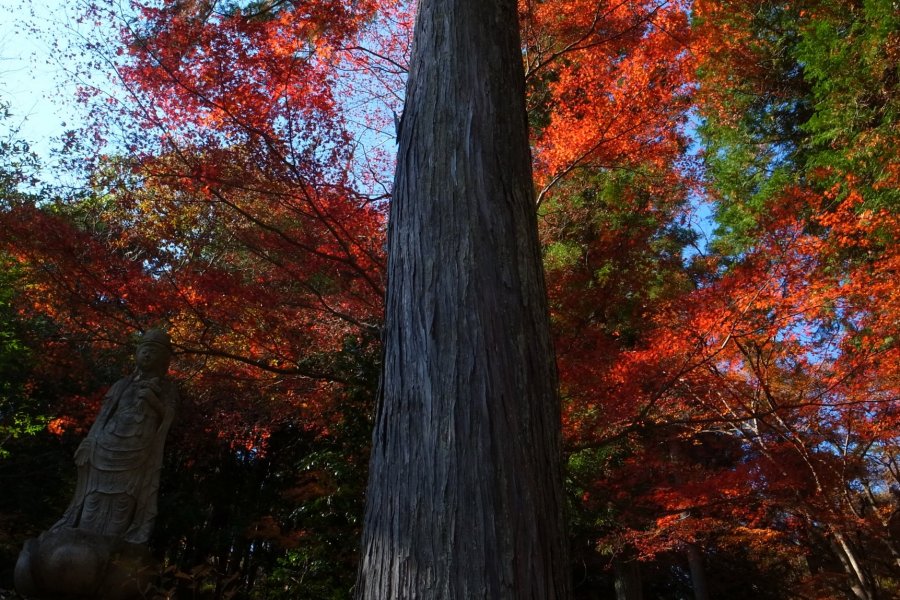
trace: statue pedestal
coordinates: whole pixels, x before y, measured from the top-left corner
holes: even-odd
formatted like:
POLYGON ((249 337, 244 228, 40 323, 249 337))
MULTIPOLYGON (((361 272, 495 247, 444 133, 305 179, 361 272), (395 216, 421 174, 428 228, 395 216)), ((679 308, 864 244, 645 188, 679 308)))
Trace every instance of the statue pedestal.
POLYGON ((28 540, 19 556, 15 571, 15 584, 18 592, 28 598, 55 600, 85 600, 92 599, 115 600, 129 600, 149 597, 148 591, 156 575, 156 567, 147 549, 142 545, 130 543, 117 538, 77 529, 63 528, 43 533, 39 538, 28 540))

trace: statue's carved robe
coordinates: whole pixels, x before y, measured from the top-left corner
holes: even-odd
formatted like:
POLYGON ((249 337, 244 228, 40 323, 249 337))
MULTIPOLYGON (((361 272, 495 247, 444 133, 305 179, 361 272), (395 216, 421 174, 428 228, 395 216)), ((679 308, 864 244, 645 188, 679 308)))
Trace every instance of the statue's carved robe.
POLYGON ((72 502, 61 519, 52 529, 72 527, 118 537, 130 542, 141 544, 147 542, 157 513, 157 495, 165 439, 174 415, 177 394, 173 382, 164 377, 157 380, 162 391, 157 395, 164 409, 160 414, 147 400, 140 400, 137 395, 140 386, 137 373, 116 382, 107 393, 99 414, 82 445, 88 455, 86 464, 79 467, 77 485, 72 502))

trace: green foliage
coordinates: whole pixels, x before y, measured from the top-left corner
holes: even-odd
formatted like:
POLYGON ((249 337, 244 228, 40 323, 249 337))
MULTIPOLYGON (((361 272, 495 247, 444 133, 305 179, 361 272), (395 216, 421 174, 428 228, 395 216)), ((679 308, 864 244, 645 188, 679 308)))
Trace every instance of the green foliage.
POLYGON ((358 462, 361 457, 351 460, 337 448, 312 452, 298 463, 297 476, 302 485, 292 490, 293 497, 300 502, 290 512, 288 519, 293 522, 298 537, 295 544, 278 560, 265 581, 254 592, 253 597, 295 599, 299 590, 310 597, 334 600, 352 598, 351 589, 355 579, 358 539, 361 524, 363 489, 362 484, 365 480, 365 467, 358 462))
POLYGON ((43 419, 34 418, 22 409, 23 400, 25 393, 25 379, 21 376, 28 371, 29 351, 17 334, 18 322, 12 302, 15 292, 14 284, 17 278, 13 265, 0 257, 0 459, 7 457, 9 452, 3 447, 9 440, 34 433, 43 426, 43 419))
MULTIPOLYGON (((254 587, 251 598, 288 600, 299 596, 327 600, 350 600, 355 582, 359 540, 361 532, 371 430, 372 398, 379 371, 376 355, 356 341, 347 339, 339 362, 344 369, 355 372, 363 384, 348 387, 344 392, 329 436, 313 439, 306 452, 283 453, 285 469, 278 477, 283 486, 279 521, 289 538, 283 552, 266 577, 254 587)), ((286 439, 297 440, 293 434, 286 439)))
MULTIPOLYGON (((895 161, 900 71, 900 14, 891 0, 866 0, 855 4, 832 0, 791 3, 761 1, 749 22, 736 22, 738 27, 750 26, 749 50, 754 65, 739 73, 720 72, 712 60, 700 71, 701 80, 716 100, 707 104, 699 132, 705 146, 706 180, 715 199, 716 235, 712 249, 726 256, 736 256, 751 247, 769 215, 782 200, 781 193, 793 184, 813 185, 824 191, 852 173, 866 198, 865 208, 900 207, 900 193, 883 166, 895 161)), ((726 61, 718 68, 733 69, 726 61)))
POLYGON ((350 598, 355 575, 371 429, 372 400, 378 369, 376 348, 348 338, 340 354, 333 358, 334 365, 360 383, 343 387, 329 409, 327 433, 310 429, 297 414, 259 414, 260 428, 224 435, 211 420, 209 412, 222 410, 221 396, 237 394, 247 411, 266 411, 267 399, 255 397, 253 388, 214 390, 210 403, 188 385, 182 390, 185 397, 168 441, 167 463, 163 469, 159 516, 153 542, 167 567, 160 591, 181 598, 350 598))
POLYGON ((597 539, 611 530, 615 525, 617 513, 613 504, 607 497, 597 497, 597 483, 609 475, 610 468, 619 463, 628 450, 620 445, 611 445, 581 450, 568 455, 566 467, 567 514, 576 595, 586 590, 612 589, 612 582, 602 574, 607 568, 611 553, 597 547, 597 539))
POLYGON ((627 344, 638 340, 640 331, 647 325, 647 312, 656 299, 672 297, 692 285, 684 274, 683 251, 698 235, 679 219, 686 194, 676 186, 666 188, 663 194, 658 176, 649 169, 641 170, 598 171, 570 177, 540 208, 548 239, 544 248, 544 263, 552 285, 560 285, 565 291, 554 311, 558 317, 570 313, 580 319, 589 314, 592 320, 602 323, 605 330, 627 344))
POLYGON ((809 135, 810 157, 805 167, 826 169, 832 176, 829 181, 837 182, 843 174, 852 173, 862 181, 867 208, 896 208, 900 203, 900 191, 894 185, 886 185, 887 176, 882 167, 896 159, 897 120, 900 112, 900 49, 900 12, 893 0, 866 0, 860 4, 823 3, 806 22, 800 39, 793 51, 804 68, 804 76, 810 85, 810 94, 816 110, 802 128, 809 135))
POLYGON ((736 27, 753 27, 749 51, 759 69, 747 73, 729 74, 712 73, 713 65, 700 68, 700 78, 711 90, 720 106, 719 111, 706 111, 698 131, 703 142, 707 184, 716 196, 715 215, 716 228, 713 250, 728 255, 741 253, 752 244, 760 221, 771 209, 778 191, 788 184, 798 180, 796 164, 801 157, 805 136, 802 126, 812 114, 802 67, 791 52, 798 39, 797 20, 799 9, 776 2, 761 2, 750 23, 737 22, 736 27))
POLYGON ((594 448, 583 449, 569 455, 567 463, 567 489, 570 495, 571 528, 590 532, 589 538, 595 538, 598 532, 616 526, 616 516, 613 504, 606 499, 591 498, 588 491, 597 489, 596 482, 609 476, 610 470, 619 466, 630 451, 625 444, 610 444, 594 448))
MULTIPOLYGON (((715 212, 716 232, 712 249, 726 255, 739 254, 752 244, 760 221, 771 209, 778 191, 797 178, 795 167, 806 136, 801 126, 809 119, 811 110, 802 66, 791 51, 798 41, 798 7, 772 1, 759 2, 748 23, 743 6, 736 7, 735 15, 723 17, 727 25, 739 30, 752 28, 743 61, 752 61, 746 72, 723 73, 716 70, 733 68, 727 61, 723 66, 716 62, 716 55, 699 70, 700 80, 715 101, 708 103, 698 131, 703 142, 706 180, 716 199, 715 212)), ((706 25, 701 20, 696 26, 706 25)))
MULTIPOLYGON (((34 409, 27 387, 32 360, 31 352, 23 338, 24 331, 28 325, 18 313, 14 304, 18 291, 23 284, 22 275, 15 262, 0 252, 0 460, 9 457, 7 446, 11 440, 32 435, 43 429, 47 421, 47 416, 34 409)), ((32 200, 33 196, 22 188, 35 184, 34 175, 37 165, 36 157, 31 153, 27 144, 17 139, 13 130, 8 138, 0 141, 0 211, 20 202, 32 200)), ((8 108, 0 103, 0 123, 5 123, 11 118, 8 108)))
POLYGON ((10 260, 0 254, 0 486, 4 491, 0 496, 0 588, 12 587, 12 566, 25 538, 33 536, 59 518, 65 505, 74 473, 71 458, 74 447, 71 436, 58 437, 48 432, 47 425, 59 408, 56 384, 36 377, 36 353, 32 343, 35 332, 48 332, 41 322, 22 318, 13 304, 22 283, 22 275, 10 260))
POLYGON ((573 267, 581 257, 581 249, 576 245, 570 242, 561 241, 548 244, 545 250, 545 256, 544 260, 545 268, 549 270, 559 270, 573 267))

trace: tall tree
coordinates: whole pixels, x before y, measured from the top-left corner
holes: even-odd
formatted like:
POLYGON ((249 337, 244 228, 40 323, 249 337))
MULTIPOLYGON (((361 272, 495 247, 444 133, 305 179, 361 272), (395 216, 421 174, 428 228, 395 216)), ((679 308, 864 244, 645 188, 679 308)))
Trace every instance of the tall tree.
POLYGON ((569 591, 562 509, 559 408, 536 223, 516 1, 512 0, 425 0, 419 4, 390 218, 383 392, 374 435, 358 593, 364 599, 413 598, 566 598, 569 591))

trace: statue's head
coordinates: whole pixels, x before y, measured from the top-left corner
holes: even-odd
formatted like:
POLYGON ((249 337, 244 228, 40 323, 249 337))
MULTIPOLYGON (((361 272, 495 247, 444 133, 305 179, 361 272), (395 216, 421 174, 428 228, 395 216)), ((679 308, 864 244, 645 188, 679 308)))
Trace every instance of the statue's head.
POLYGON ((136 363, 141 371, 157 375, 164 375, 168 368, 172 353, 171 342, 170 338, 166 332, 160 329, 150 329, 140 338, 136 351, 136 363))

